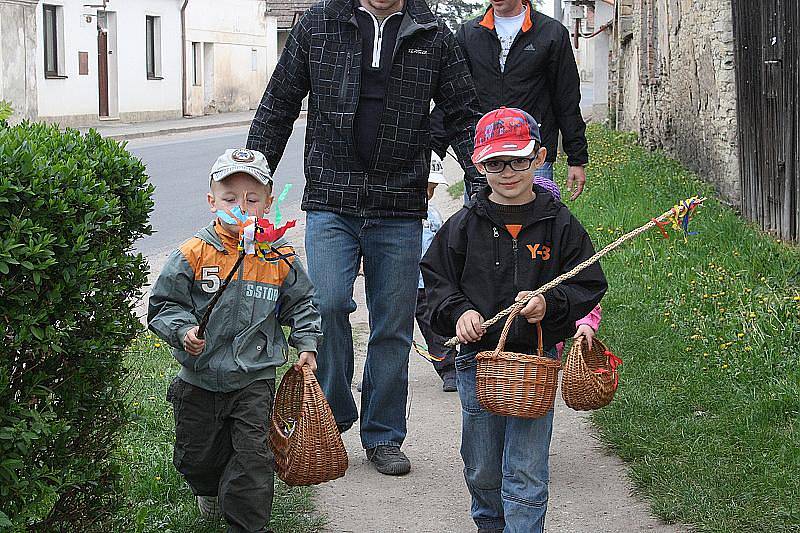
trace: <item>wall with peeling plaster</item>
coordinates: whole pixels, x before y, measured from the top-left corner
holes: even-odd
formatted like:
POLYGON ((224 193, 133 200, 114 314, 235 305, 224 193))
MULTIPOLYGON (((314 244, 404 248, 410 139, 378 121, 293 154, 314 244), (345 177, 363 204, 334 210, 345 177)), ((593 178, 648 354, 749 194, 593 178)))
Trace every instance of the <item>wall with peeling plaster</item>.
POLYGON ((734 47, 731 0, 618 0, 616 10, 609 79, 609 111, 612 121, 618 128, 637 132, 646 146, 663 150, 676 157, 703 177, 714 184, 724 198, 736 204, 741 202, 738 156, 734 47))

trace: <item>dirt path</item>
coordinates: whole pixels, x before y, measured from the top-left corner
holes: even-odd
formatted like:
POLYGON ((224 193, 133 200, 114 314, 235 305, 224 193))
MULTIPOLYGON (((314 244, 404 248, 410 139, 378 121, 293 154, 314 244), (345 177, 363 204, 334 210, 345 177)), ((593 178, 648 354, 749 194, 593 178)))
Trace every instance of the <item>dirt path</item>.
MULTIPOLYGON (((315 498, 317 510, 329 518, 326 532, 373 532, 454 533, 476 531, 469 514, 469 497, 462 474, 463 465, 459 454, 460 432, 460 407, 457 394, 442 393, 440 380, 429 363, 412 352, 409 371, 408 436, 403 448, 412 462, 412 471, 408 476, 393 478, 380 475, 366 461, 356 428, 343 436, 351 463, 345 477, 317 488, 315 498)), ((550 460, 551 479, 547 529, 552 532, 583 533, 633 533, 640 532, 679 533, 689 529, 664 524, 651 516, 647 504, 632 495, 631 485, 626 476, 624 464, 597 441, 586 416, 566 408, 559 398, 556 410, 550 460)), ((350 318, 356 330, 356 381, 363 370, 368 325, 362 278, 358 279, 355 298, 360 308, 350 318)), ((446 217, 455 211, 460 203, 449 200, 445 191, 437 191, 435 202, 446 217)), ((360 398, 353 384, 357 404, 360 398)), ((450 166, 449 176, 457 175, 450 166)))

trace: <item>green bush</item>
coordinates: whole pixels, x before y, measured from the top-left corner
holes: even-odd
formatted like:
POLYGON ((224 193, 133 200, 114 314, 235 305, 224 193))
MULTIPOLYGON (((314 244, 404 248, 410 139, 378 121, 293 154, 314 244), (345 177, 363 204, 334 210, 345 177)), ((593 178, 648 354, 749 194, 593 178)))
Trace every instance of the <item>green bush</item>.
POLYGON ((147 220, 153 204, 144 166, 114 141, 103 139, 94 130, 84 136, 72 129, 61 133, 56 126, 24 123, 11 128, 0 128, 0 530, 87 531, 104 529, 104 521, 117 507, 118 468, 111 459, 126 416, 123 399, 123 351, 141 326, 131 310, 148 273, 144 257, 131 251, 135 240, 152 232, 147 220))

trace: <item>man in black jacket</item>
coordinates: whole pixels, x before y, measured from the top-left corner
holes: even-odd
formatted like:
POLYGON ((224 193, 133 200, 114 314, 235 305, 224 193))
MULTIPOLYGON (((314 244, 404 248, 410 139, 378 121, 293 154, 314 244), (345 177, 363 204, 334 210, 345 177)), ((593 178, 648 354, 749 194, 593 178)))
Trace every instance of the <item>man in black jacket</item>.
POLYGON ((371 330, 362 385, 360 434, 368 458, 383 474, 400 475, 410 471, 410 461, 399 449, 406 435, 405 411, 408 385, 408 359, 412 335, 421 241, 421 219, 426 216, 430 141, 429 112, 432 99, 444 113, 448 134, 461 162, 471 175, 478 175, 470 161, 474 125, 480 117, 477 96, 464 58, 451 32, 434 17, 424 0, 328 0, 311 7, 294 27, 251 126, 247 146, 264 153, 272 169, 278 165, 304 97, 309 94, 305 155, 306 184, 301 208, 307 211, 306 246, 309 274, 316 287, 316 301, 321 312, 324 341, 319 350, 318 376, 341 432, 350 428, 359 417, 350 387, 353 379, 353 348, 349 314, 354 311, 353 284, 363 258, 371 330))
MULTIPOLYGON (((581 194, 586 180, 584 167, 588 162, 588 153, 584 122, 580 110, 580 81, 568 31, 561 23, 535 10, 528 0, 491 0, 491 5, 483 15, 461 25, 455 36, 467 59, 478 94, 482 113, 504 106, 523 109, 540 122, 543 145, 548 149, 547 163, 537 171, 537 175, 553 180, 552 170, 557 154, 559 130, 563 138, 563 148, 567 154, 569 167, 567 185, 573 201, 581 194)), ((449 141, 448 133, 443 127, 445 114, 435 109, 432 119, 433 149, 443 156, 449 141)), ((468 192, 473 193, 486 184, 483 180, 473 180, 467 175, 468 192)))

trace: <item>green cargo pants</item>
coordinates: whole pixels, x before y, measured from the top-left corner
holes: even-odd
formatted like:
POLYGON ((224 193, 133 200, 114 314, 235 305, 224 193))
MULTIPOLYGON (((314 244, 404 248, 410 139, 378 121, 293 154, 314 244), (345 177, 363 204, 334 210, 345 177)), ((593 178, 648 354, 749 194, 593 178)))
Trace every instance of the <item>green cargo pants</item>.
POLYGON ((229 525, 229 533, 258 533, 267 531, 274 494, 274 458, 268 444, 268 433, 275 389, 275 380, 257 380, 243 389, 226 393, 212 392, 192 385, 176 377, 168 388, 167 400, 172 403, 175 417, 176 433, 173 461, 175 467, 184 477, 195 495, 204 496, 217 496, 222 514, 229 525))

